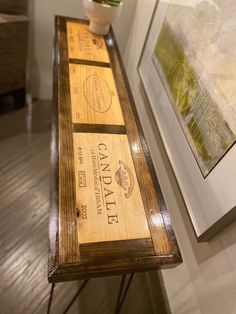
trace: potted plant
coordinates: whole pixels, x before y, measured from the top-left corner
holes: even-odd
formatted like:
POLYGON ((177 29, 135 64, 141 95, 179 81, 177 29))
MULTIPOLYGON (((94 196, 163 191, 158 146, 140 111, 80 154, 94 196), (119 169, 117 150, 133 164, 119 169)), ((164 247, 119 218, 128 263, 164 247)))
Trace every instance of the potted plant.
POLYGON ((89 30, 95 34, 104 35, 108 33, 110 24, 120 15, 123 0, 83 0, 83 4, 85 11, 86 16, 89 18, 90 22, 89 26, 89 30))

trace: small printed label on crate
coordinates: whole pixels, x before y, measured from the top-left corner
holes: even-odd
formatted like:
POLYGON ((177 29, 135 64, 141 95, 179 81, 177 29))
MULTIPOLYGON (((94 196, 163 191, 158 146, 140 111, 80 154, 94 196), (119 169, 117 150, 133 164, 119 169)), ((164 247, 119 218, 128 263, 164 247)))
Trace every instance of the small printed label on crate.
POLYGON ((78 216, 79 232, 79 240, 81 244, 97 242, 134 239, 149 238, 150 234, 137 179, 128 142, 126 135, 110 134, 82 133, 73 133, 76 181, 76 205, 79 212, 78 216), (81 155, 80 155, 81 150, 83 157, 83 163, 80 162, 81 155))

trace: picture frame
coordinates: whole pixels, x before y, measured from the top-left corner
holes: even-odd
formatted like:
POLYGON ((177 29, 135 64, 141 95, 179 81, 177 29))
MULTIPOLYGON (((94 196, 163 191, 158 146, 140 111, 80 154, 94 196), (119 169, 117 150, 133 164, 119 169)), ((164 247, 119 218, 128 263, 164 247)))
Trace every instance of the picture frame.
MULTIPOLYGON (((206 90, 209 96, 200 102, 204 108, 210 108, 209 99, 214 99, 214 90, 209 82, 216 82, 208 67, 208 57, 212 60, 212 68, 219 69, 216 75, 222 69, 224 76, 229 81, 221 83, 225 88, 229 82, 236 86, 236 76, 233 71, 235 64, 230 69, 233 74, 229 76, 229 71, 218 62, 216 49, 216 62, 208 54, 212 48, 204 46, 202 50, 206 53, 204 65, 204 57, 200 73, 198 65, 198 54, 201 49, 197 46, 191 47, 194 42, 194 37, 199 42, 197 37, 207 21, 208 15, 204 15, 204 20, 191 25, 188 31, 187 26, 188 14, 196 14, 197 17, 201 16, 201 11, 210 12, 215 10, 208 2, 179 0, 160 0, 156 4, 151 23, 139 62, 138 72, 145 91, 171 165, 175 175, 198 241, 208 241, 229 224, 236 219, 236 155, 235 134, 228 130, 231 122, 225 121, 225 115, 212 116, 215 121, 221 137, 225 140, 230 132, 232 138, 222 150, 214 136, 214 143, 217 149, 209 153, 208 160, 215 154, 214 162, 208 163, 204 172, 199 161, 200 157, 199 152, 195 153, 194 148, 195 143, 190 142, 188 131, 184 124, 188 120, 178 114, 180 101, 173 98, 173 87, 183 82, 184 76, 178 75, 176 80, 172 86, 165 71, 165 63, 158 54, 158 50, 168 49, 162 54, 166 57, 169 53, 170 42, 165 46, 160 40, 163 30, 168 22, 174 35, 170 36, 171 40, 180 40, 183 53, 197 77, 196 84, 201 85, 201 92, 206 90), (182 41, 177 30, 175 33, 175 27, 182 32, 192 32, 188 38, 188 34, 182 41), (210 5, 207 9, 198 5, 210 5), (193 59, 191 53, 193 48, 195 54, 193 59), (227 128, 225 133, 224 128, 227 123, 227 128), (207 74, 207 80, 203 80, 207 74)), ((217 49, 219 43, 227 45, 231 35, 228 31, 228 37, 219 39, 213 48, 217 49)), ((221 12, 221 7, 217 7, 216 25, 221 12)), ((232 113, 236 119, 236 106, 233 102, 232 113)), ((192 97, 186 104, 193 107, 192 97)), ((234 53, 236 50, 236 41, 232 41, 234 53)), ((226 55, 224 60, 230 63, 230 56, 226 55)), ((171 60, 167 59, 168 65, 173 61, 173 57, 170 53, 171 60)), ((218 108, 218 98, 212 104, 218 108)), ((210 29, 208 35, 210 36, 214 29, 210 29)), ((203 135, 208 137, 208 130, 203 135)), ((192 91, 191 86, 186 89, 192 91)), ((222 6, 227 5, 222 2, 222 6)), ((169 36, 165 35, 165 40, 169 36)), ((201 117, 205 116, 201 112, 201 117)), ((232 97, 236 96, 236 92, 232 97)))

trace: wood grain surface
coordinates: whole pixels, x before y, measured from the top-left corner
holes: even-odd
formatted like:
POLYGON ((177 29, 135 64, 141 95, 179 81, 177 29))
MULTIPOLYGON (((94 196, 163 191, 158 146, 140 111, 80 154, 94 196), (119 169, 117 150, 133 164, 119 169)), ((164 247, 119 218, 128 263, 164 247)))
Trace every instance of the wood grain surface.
POLYGON ((141 239, 130 240, 114 241, 108 241, 104 242, 92 243, 80 244, 80 253, 81 259, 92 259, 96 258, 97 261, 103 261, 108 259, 112 260, 118 259, 122 256, 126 256, 128 258, 140 258, 140 252, 142 252, 142 256, 154 256, 155 252, 153 246, 152 240, 153 239, 149 238, 141 239))
POLYGON ((151 238, 141 196, 129 147, 127 135, 84 133, 73 133, 74 145, 75 174, 76 182, 76 203, 78 210, 78 214, 79 232, 78 236, 80 244, 97 242, 151 238))
POLYGON ((56 143, 52 152, 52 157, 58 165, 53 168, 55 173, 56 179, 59 173, 58 181, 55 185, 58 183, 59 187, 59 194, 51 199, 53 210, 56 205, 55 203, 58 202, 59 211, 59 215, 56 219, 56 213, 52 212, 51 220, 55 222, 57 218, 60 232, 57 232, 57 236, 56 241, 58 241, 59 246, 56 251, 50 255, 53 260, 54 257, 56 263, 62 264, 72 262, 78 260, 79 256, 77 231, 76 224, 77 220, 76 216, 75 193, 74 161, 73 158, 73 138, 72 134, 73 130, 72 124, 69 79, 69 68, 65 60, 68 60, 68 55, 66 29, 66 25, 64 24, 62 29, 60 29, 59 20, 56 21, 57 27, 56 38, 55 57, 54 75, 55 79, 54 92, 54 112, 57 116, 57 120, 53 121, 55 124, 55 133, 52 133, 52 143, 56 143), (60 48, 56 45, 61 42, 60 48), (60 154, 58 154, 58 148, 60 148, 60 154), (59 172, 57 174, 56 171, 57 167, 59 172))
POLYGON ((74 132, 78 132, 97 133, 101 133, 122 134, 126 134, 126 129, 125 125, 119 125, 101 124, 87 124, 83 123, 83 124, 78 123, 74 123, 73 126, 73 128, 74 132))
MULTIPOLYGON (((0 301, 0 314, 47 314, 47 306, 51 285, 47 282, 48 234, 48 224, 50 177, 50 123, 51 101, 39 101, 31 106, 0 116, 0 194, 1 198, 0 207, 0 261, 1 286, 0 301)), ((95 280, 91 280, 80 298, 78 298, 69 311, 70 314, 76 314, 80 313, 87 314, 97 313, 108 314, 114 313, 121 277, 99 278, 95 280)), ((145 274, 136 274, 134 278, 121 314, 131 314, 156 313, 154 307, 159 307, 160 296, 155 284, 155 294, 159 295, 153 306, 145 274)), ((55 288, 52 305, 51 314, 58 314, 62 313, 78 290, 81 283, 77 281, 58 283, 55 288)), ((5 105, 5 101, 1 100, 1 105, 5 105)), ((155 272, 151 277, 157 277, 155 272)))
POLYGON ((174 254, 178 252, 178 247, 176 244, 175 239, 173 243, 171 234, 168 234, 168 229, 174 229, 171 225, 170 219, 165 219, 169 216, 166 210, 166 206, 159 185, 151 159, 143 132, 129 85, 118 50, 113 34, 109 33, 105 41, 109 42, 109 54, 114 75, 117 87, 119 86, 118 90, 119 98, 123 100, 121 101, 128 139, 130 144, 131 152, 137 176, 141 191, 142 198, 150 229, 155 251, 157 255, 174 254), (162 215, 165 211, 166 216, 162 215))
POLYGON ((83 23, 71 22, 71 21, 67 23, 67 36, 69 55, 69 59, 78 59, 94 61, 98 61, 102 62, 109 63, 109 59, 104 38, 103 36, 96 35, 88 31, 88 25, 83 23))
MULTIPOLYGON (((51 211, 51 218, 54 222, 50 235, 50 245, 49 282, 55 282, 122 274, 125 273, 145 271, 160 268, 176 267, 182 260, 169 215, 155 172, 141 127, 139 119, 119 53, 112 31, 105 37, 107 49, 123 115, 125 126, 121 131, 116 125, 110 124, 110 134, 105 134, 101 124, 95 124, 96 133, 90 129, 92 124, 81 124, 83 129, 79 128, 79 123, 72 124, 70 88, 69 83, 69 64, 66 26, 66 22, 80 23, 84 24, 86 22, 62 17, 56 17, 56 29, 54 79, 54 106, 58 107, 58 129, 53 136, 54 142, 57 142, 54 161, 59 166, 59 188, 54 191, 52 204, 58 203, 59 210, 51 211), (140 191, 141 198, 136 205, 143 204, 145 218, 151 237, 128 240, 104 241, 103 234, 98 242, 82 243, 80 237, 81 226, 77 222, 82 210, 76 210, 76 198, 75 179, 83 185, 84 177, 75 175, 75 170, 72 132, 78 132, 75 136, 82 137, 81 131, 90 125, 89 131, 82 134, 89 143, 88 136, 91 132, 97 136, 110 136, 117 129, 119 134, 125 133, 122 137, 128 140, 129 151, 122 143, 114 143, 113 152, 121 150, 124 155, 128 151, 131 155, 133 165, 140 191), (132 244, 132 250, 128 250, 132 244), (58 143, 56 139, 58 133, 58 143), (113 242, 117 242, 115 247, 113 242)), ((99 62, 93 64, 84 62, 83 66, 98 67, 102 69, 103 65, 99 62)), ((92 155, 90 150, 90 155, 86 154, 87 159, 92 155)), ((85 237, 93 237, 88 233, 85 237)), ((91 199, 93 193, 88 193, 91 199)), ((57 123, 56 118, 53 124, 57 123)))
POLYGON ((117 91, 112 71, 110 68, 78 64, 69 64, 70 74, 70 86, 71 96, 72 118, 73 123, 97 124, 120 125, 124 125, 124 122, 117 91))

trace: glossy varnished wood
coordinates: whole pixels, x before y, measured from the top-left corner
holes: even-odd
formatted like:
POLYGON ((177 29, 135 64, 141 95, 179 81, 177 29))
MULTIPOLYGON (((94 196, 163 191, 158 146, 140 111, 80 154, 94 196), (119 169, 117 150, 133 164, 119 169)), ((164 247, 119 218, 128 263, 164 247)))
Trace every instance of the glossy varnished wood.
POLYGON ((134 163, 136 167, 137 175, 141 189, 144 203, 146 203, 146 212, 148 220, 149 221, 152 235, 157 254, 161 254, 161 251, 163 249, 167 253, 169 246, 169 253, 176 261, 180 263, 182 262, 181 255, 178 246, 173 227, 164 199, 151 157, 149 152, 135 104, 119 51, 114 34, 112 29, 106 37, 106 41, 113 71, 116 83, 119 87, 118 91, 122 107, 127 130, 127 135, 131 144, 132 142, 131 149, 133 152, 134 163), (140 158, 139 152, 142 151, 144 158, 140 158), (159 245, 158 242, 162 244, 162 249, 158 250, 159 245), (143 177, 144 168, 147 177, 143 177), (155 227, 159 224, 159 230, 155 227), (158 224, 162 221, 164 228, 162 228, 162 223, 158 224))
MULTIPOLYGON (((0 314, 46 314, 50 286, 47 279, 48 240, 48 220, 50 176, 50 133, 51 123, 50 119, 51 101, 39 101, 34 105, 0 116, 0 219, 0 269, 1 279, 0 314)), ((91 280, 81 296, 74 304, 68 313, 73 314, 81 313, 86 314, 98 313, 107 314, 113 314, 120 282, 120 277, 112 277, 91 280)), ((135 313, 139 314, 148 313, 156 313, 153 308, 156 304, 152 305, 149 294, 148 285, 145 279, 145 274, 140 274, 135 276, 122 311, 123 314, 135 313)), ((62 313, 80 286, 80 282, 75 281, 71 282, 56 284, 51 314, 58 314, 62 313)), ((8 107, 14 107, 12 100, 8 107)))
POLYGON ((96 258, 97 261, 101 260, 112 259, 118 259, 122 256, 126 256, 127 258, 131 258, 140 257, 140 252, 142 252, 142 256, 154 256, 155 252, 153 248, 153 244, 151 238, 145 238, 147 239, 142 238, 142 239, 131 240, 119 241, 110 241, 95 243, 80 244, 80 253, 81 259, 96 258))
MULTIPOLYGON (((80 244, 101 242, 131 240, 151 237, 137 180, 126 134, 73 133, 74 147, 75 176, 76 180, 76 206, 79 211, 78 219, 79 231, 78 235, 80 244)), ((112 247, 115 251, 115 242, 112 247)), ((123 243, 124 247, 127 244, 123 243)))
POLYGON ((76 132, 83 132, 94 133, 121 134, 126 134, 126 129, 125 125, 119 125, 101 124, 92 124, 79 123, 81 124, 74 123, 73 126, 73 131, 76 132))
MULTIPOLYGON (((69 60, 67 51, 66 24, 69 19, 56 17, 56 38, 55 49, 56 53, 54 79, 54 105, 59 107, 59 122, 58 129, 59 134, 58 145, 60 157, 55 145, 54 156, 54 166, 59 159, 59 189, 53 192, 52 205, 58 203, 59 210, 55 211, 51 216, 54 222, 50 235, 51 256, 49 266, 49 282, 55 282, 79 279, 150 270, 165 267, 174 267, 182 261, 170 219, 158 182, 146 143, 144 138, 139 120, 116 44, 112 32, 105 39, 107 48, 123 114, 125 126, 122 130, 118 129, 118 133, 126 133, 138 182, 151 236, 151 242, 140 241, 136 247, 128 253, 129 244, 124 241, 118 241, 117 246, 102 243, 98 244, 79 244, 76 234, 81 231, 77 229, 76 218, 75 191, 75 180, 73 176, 73 169, 74 165, 72 141, 72 131, 82 132, 77 123, 73 126, 69 114, 71 107, 69 88, 69 60)), ((103 133, 104 129, 96 124, 97 133, 103 133)), ((56 132, 53 137, 53 142, 56 143, 56 132)), ((113 133, 115 129, 111 127, 110 133, 113 133)), ((55 170, 55 177, 58 176, 55 170)))
POLYGON ((124 125, 124 122, 122 114, 117 91, 114 80, 113 74, 111 68, 99 66, 80 64, 69 64, 70 82, 70 93, 71 97, 72 119, 73 124, 74 123, 99 124, 124 125))
POLYGON ((69 74, 68 64, 64 60, 68 60, 68 56, 66 30, 66 23, 60 23, 57 18, 56 35, 55 60, 55 75, 58 75, 54 88, 54 104, 58 109, 58 142, 57 146, 60 150, 60 154, 58 156, 59 165, 58 169, 59 173, 59 196, 58 200, 59 214, 59 229, 58 238, 59 250, 57 254, 59 264, 69 263, 78 260, 78 241, 76 223, 75 188, 73 149, 72 128, 71 105, 70 99, 69 74))
POLYGON ((67 22, 67 32, 68 50, 69 58, 72 59, 87 60, 100 62, 109 63, 109 58, 103 36, 96 35, 92 33, 88 32, 88 24, 83 22, 78 24, 75 19, 73 22, 72 20, 67 22))

